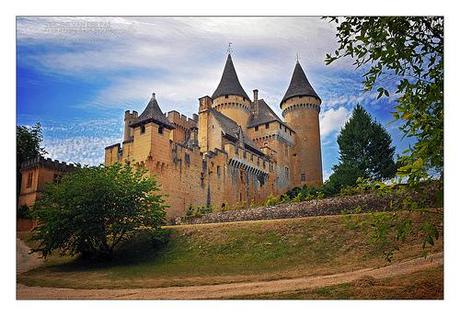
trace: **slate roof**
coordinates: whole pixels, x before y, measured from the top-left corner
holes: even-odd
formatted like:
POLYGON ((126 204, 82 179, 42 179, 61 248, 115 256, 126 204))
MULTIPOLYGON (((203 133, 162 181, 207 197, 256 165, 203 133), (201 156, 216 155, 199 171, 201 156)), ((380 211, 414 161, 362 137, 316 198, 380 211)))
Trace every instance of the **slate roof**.
POLYGON ((249 100, 250 99, 242 87, 240 83, 230 54, 228 54, 227 60, 224 69, 220 82, 217 88, 211 97, 214 99, 221 96, 228 95, 234 95, 241 96, 249 100))
POLYGON ((243 137, 243 142, 245 146, 259 154, 264 155, 253 141, 249 138, 241 131, 241 127, 234 121, 225 115, 215 109, 211 108, 209 110, 211 114, 215 117, 220 124, 222 128, 225 135, 230 137, 234 141, 240 141, 240 137, 243 137))
POLYGON ((287 100, 293 97, 300 96, 308 96, 315 97, 321 100, 309 82, 299 62, 297 60, 291 80, 290 84, 281 102, 282 103, 287 100))
POLYGON ((154 92, 148 104, 142 113, 130 126, 134 127, 151 122, 154 122, 170 129, 175 129, 174 125, 169 121, 165 115, 161 110, 157 101, 154 92))
MULTIPOLYGON (((258 101, 258 105, 259 109, 252 114, 249 120, 248 127, 249 128, 257 126, 263 124, 271 122, 276 121, 285 125, 284 123, 278 116, 271 108, 263 99, 259 99, 258 101)), ((253 107, 256 107, 256 102, 252 102, 253 107)))

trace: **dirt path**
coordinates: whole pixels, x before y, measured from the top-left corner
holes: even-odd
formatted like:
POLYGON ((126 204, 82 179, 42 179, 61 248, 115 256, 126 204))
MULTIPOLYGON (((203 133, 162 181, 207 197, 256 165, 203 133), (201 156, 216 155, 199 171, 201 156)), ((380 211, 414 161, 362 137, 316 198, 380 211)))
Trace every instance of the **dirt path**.
POLYGON ((17 250, 16 257, 16 261, 17 273, 22 273, 35 268, 39 266, 43 261, 37 253, 30 254, 30 249, 21 239, 17 238, 16 241, 16 246, 17 250))
POLYGON ((416 272, 438 266, 443 264, 443 253, 437 253, 425 258, 418 258, 393 264, 388 266, 374 269, 370 268, 330 275, 268 281, 234 283, 200 286, 153 288, 125 289, 75 289, 63 288, 29 287, 19 284, 17 288, 17 299, 24 299, 217 299, 259 294, 275 293, 315 288, 350 282, 366 276, 370 276, 379 279, 416 272))

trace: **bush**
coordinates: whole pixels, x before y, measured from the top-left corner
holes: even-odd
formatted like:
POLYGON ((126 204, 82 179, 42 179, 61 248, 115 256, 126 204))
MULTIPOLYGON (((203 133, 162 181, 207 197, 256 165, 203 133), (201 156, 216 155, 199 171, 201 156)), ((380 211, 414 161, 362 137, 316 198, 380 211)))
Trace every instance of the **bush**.
POLYGON ((271 194, 270 194, 266 201, 265 202, 265 206, 269 207, 270 206, 274 206, 280 203, 280 198, 275 196, 271 194))
POLYGON ((27 205, 23 205, 19 207, 18 206, 17 213, 17 218, 27 219, 31 219, 32 218, 32 214, 30 209, 27 205))
POLYGON ((214 212, 212 206, 202 206, 194 207, 191 205, 190 205, 186 212, 185 217, 201 217, 206 214, 214 212))
POLYGON ((67 175, 57 184, 51 184, 46 187, 40 200, 35 204, 36 208, 35 214, 39 222, 39 226, 34 229, 33 239, 39 241, 39 246, 33 250, 38 251, 45 257, 57 249, 61 254, 78 255, 91 258, 111 258, 116 245, 133 237, 140 230, 158 231, 165 220, 165 205, 162 196, 155 192, 159 190, 155 179, 146 176, 146 170, 125 165, 116 164, 108 167, 101 166, 81 168, 71 174, 67 175))

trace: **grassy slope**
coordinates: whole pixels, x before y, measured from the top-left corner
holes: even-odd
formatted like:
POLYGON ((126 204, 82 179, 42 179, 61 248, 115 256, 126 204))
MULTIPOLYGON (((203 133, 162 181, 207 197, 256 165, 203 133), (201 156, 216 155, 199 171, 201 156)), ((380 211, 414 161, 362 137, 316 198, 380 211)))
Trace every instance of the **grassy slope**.
MULTIPOLYGON (((125 288, 209 284, 256 280, 264 280, 322 274, 328 274, 387 264, 381 252, 369 242, 369 225, 362 225, 353 229, 346 225, 343 216, 330 216, 296 219, 181 226, 171 228, 172 239, 160 252, 152 250, 147 240, 140 240, 129 245, 129 251, 124 251, 124 259, 119 259, 109 264, 86 264, 67 258, 51 257, 44 267, 33 270, 19 276, 19 282, 30 285, 82 288, 125 288)), ((397 254, 394 260, 421 256, 421 237, 408 240, 397 254)), ((442 241, 436 243, 433 251, 442 251, 442 241)), ((352 215, 356 219, 371 215, 352 215)))
POLYGON ((237 299, 443 299, 443 266, 431 269, 417 272, 411 274, 377 280, 371 277, 364 277, 354 282, 314 289, 278 293, 274 294, 234 297, 237 299))

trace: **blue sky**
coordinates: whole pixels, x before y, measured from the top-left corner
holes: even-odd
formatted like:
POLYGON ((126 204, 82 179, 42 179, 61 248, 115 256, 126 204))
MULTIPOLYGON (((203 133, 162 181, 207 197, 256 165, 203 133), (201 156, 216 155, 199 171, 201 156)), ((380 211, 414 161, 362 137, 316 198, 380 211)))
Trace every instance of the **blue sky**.
POLYGON ((122 140, 123 112, 128 109, 141 112, 154 91, 164 112, 175 109, 188 116, 197 112, 199 97, 212 94, 220 79, 225 61, 228 43, 232 42, 234 63, 241 83, 248 94, 252 95, 252 89, 259 89, 259 95, 280 115, 279 103, 288 86, 295 63, 297 53, 309 80, 323 101, 320 116, 324 177, 329 176, 333 164, 337 163, 338 149, 336 141, 337 134, 350 115, 353 107, 360 102, 391 134, 398 153, 407 148, 410 141, 403 138, 397 123, 389 124, 395 97, 377 100, 375 91, 363 92, 361 84, 362 71, 354 69, 351 60, 343 60, 328 66, 324 64, 325 54, 336 50, 335 26, 317 17, 241 17, 237 18, 209 17, 172 18, 160 17, 76 18, 26 17, 17 19, 17 123, 23 125, 42 124, 44 132, 44 145, 51 158, 84 164, 95 165, 103 162, 104 147, 122 140))

